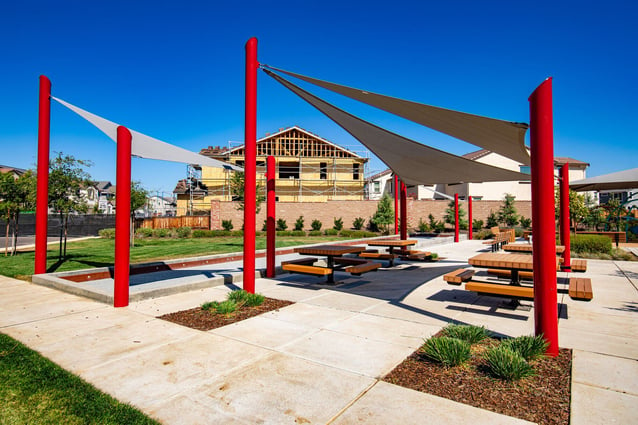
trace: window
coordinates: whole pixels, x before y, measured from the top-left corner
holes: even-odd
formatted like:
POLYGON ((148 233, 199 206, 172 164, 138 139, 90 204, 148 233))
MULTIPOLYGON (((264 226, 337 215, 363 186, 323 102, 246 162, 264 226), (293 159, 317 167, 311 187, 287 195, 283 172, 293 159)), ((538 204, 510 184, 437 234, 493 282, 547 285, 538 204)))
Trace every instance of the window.
POLYGON ((520 172, 526 174, 530 174, 531 176, 531 167, 529 166, 525 166, 521 165, 520 168, 520 172))
POLYGON ((321 162, 320 165, 320 179, 325 180, 327 179, 327 163, 325 162, 321 162))
POLYGON ((373 189, 376 194, 380 193, 380 182, 376 181, 372 183, 374 183, 374 189, 373 189))
POLYGON ((359 180, 360 174, 360 164, 358 163, 353 163, 353 180, 359 180))
POLYGON ((279 162, 279 179, 299 179, 299 162, 279 162))

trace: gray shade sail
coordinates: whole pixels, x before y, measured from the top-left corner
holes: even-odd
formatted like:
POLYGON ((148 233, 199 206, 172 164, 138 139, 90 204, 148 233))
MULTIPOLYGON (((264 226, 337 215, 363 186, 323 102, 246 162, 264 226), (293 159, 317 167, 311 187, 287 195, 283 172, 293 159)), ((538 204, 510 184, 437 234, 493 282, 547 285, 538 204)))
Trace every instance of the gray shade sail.
POLYGON ((571 182, 569 185, 571 190, 578 191, 595 191, 633 189, 638 189, 638 168, 621 171, 600 176, 588 178, 571 182))
POLYGON ((440 183, 449 183, 499 181, 512 181, 529 180, 529 175, 488 165, 453 155, 419 143, 383 129, 331 105, 272 72, 264 69, 266 73, 309 103, 334 121, 369 149, 407 184, 423 184, 428 185, 440 183))
MULTIPOLYGON (((129 129, 132 136, 132 155, 142 158, 152 159, 221 168, 237 171, 243 171, 243 169, 234 165, 198 154, 129 129)), ((51 98, 81 116, 103 132, 113 141, 117 142, 117 129, 120 125, 98 116, 62 100, 52 96, 51 98)))
POLYGON ((386 111, 438 131, 512 159, 526 165, 530 165, 530 157, 525 145, 525 135, 528 125, 524 123, 519 123, 500 120, 447 109, 400 99, 332 83, 264 65, 266 67, 302 80, 386 111))

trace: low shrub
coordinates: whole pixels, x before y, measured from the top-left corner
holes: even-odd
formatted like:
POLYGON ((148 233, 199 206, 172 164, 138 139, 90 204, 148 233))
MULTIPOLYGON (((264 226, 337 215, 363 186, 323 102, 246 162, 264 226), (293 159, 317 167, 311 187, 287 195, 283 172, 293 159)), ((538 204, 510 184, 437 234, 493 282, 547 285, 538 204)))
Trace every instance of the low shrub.
POLYGON ((519 238, 523 236, 524 232, 524 230, 520 228, 515 228, 515 237, 519 238))
POLYGON ((498 346, 487 351, 485 357, 489 371, 495 377, 506 380, 517 380, 534 374, 534 369, 520 354, 501 344, 498 346))
POLYGON ((211 237, 211 232, 210 230, 196 229, 194 231, 193 229, 192 236, 194 238, 198 238, 211 237))
POLYGON ((211 237, 230 236, 231 234, 231 232, 226 230, 210 230, 208 234, 209 236, 207 237, 211 237))
POLYGON ((286 237, 288 236, 292 236, 292 231, 284 230, 280 230, 282 231, 277 231, 276 234, 278 236, 286 237))
POLYGON ((491 238, 493 236, 492 232, 488 229, 483 229, 473 234, 473 238, 476 239, 480 240, 487 239, 491 238))
POLYGON ((502 341, 501 345, 519 354, 527 361, 544 356, 545 353, 548 346, 548 342, 544 338, 542 334, 537 336, 522 336, 502 341))
POLYGON ((287 230, 288 226, 285 219, 279 218, 281 219, 277 219, 276 226, 276 230, 279 231, 283 231, 287 230))
POLYGON ((422 354, 432 360, 440 363, 446 366, 457 366, 469 360, 470 356, 470 345, 468 342, 458 339, 444 336, 429 338, 424 344, 421 349, 422 354))
POLYGON ((149 228, 145 228, 141 227, 143 228, 138 228, 135 232, 135 236, 138 238, 149 238, 153 236, 153 229, 149 228))
POLYGON ((335 236, 339 234, 339 231, 333 228, 329 229, 326 229, 324 232, 325 235, 328 236, 335 236))
POLYGON ((473 219, 472 224, 472 228, 478 230, 483 229, 484 225, 484 221, 482 220, 477 219, 473 219))
POLYGON ((187 238, 191 236, 192 230, 190 227, 186 226, 184 227, 180 227, 176 229, 176 233, 179 238, 187 238))
POLYGON ((153 229, 153 237, 162 238, 164 238, 171 237, 171 233, 170 229, 160 228, 162 229, 153 229))
POLYGON ((312 230, 315 231, 321 230, 322 224, 319 220, 316 219, 312 221, 311 226, 312 230))
POLYGON ((294 230, 297 231, 301 231, 303 230, 304 222, 305 221, 303 217, 304 216, 299 216, 296 221, 294 226, 294 230))
POLYGON ((612 254, 612 243, 610 238, 600 235, 583 235, 575 234, 570 236, 570 247, 572 252, 579 253, 593 253, 612 254))
POLYGON ((442 329, 442 334, 447 337, 456 338, 467 342, 470 344, 474 344, 481 341, 489 336, 489 332, 484 326, 462 325, 455 324, 451 324, 442 329))
POLYGON ((520 226, 525 229, 529 229, 531 226, 531 222, 532 222, 531 218, 526 218, 522 216, 521 215, 520 222, 520 226))
POLYGON ((353 228, 356 230, 361 230, 363 227, 365 223, 365 219, 361 217, 358 217, 354 219, 353 224, 353 228))
POLYGON ((115 237, 115 229, 113 228, 104 228, 106 229, 101 229, 98 231, 98 235, 103 238, 112 239, 116 238, 115 237))
POLYGON ((308 236, 322 236, 322 232, 319 230, 310 230, 312 231, 308 232, 308 236))
POLYGON ((419 232, 423 233, 431 231, 430 230, 430 225, 421 218, 419 219, 418 228, 419 232))
POLYGON ((339 218, 334 218, 333 225, 333 229, 337 231, 339 231, 343 229, 343 221, 341 217, 339 218))
POLYGON ((235 230, 230 232, 230 236, 239 237, 243 236, 243 230, 235 230))
POLYGON ((238 307, 237 303, 232 300, 226 300, 222 302, 213 301, 205 303, 201 306, 203 310, 209 311, 214 310, 218 314, 222 314, 227 315, 236 311, 238 307))
POLYGON ((233 228, 232 220, 222 220, 222 226, 224 230, 231 231, 233 228))
POLYGON ((302 230, 295 230, 291 232, 291 236, 300 237, 304 237, 306 236, 306 232, 302 230))
POLYGON ((349 238, 352 237, 352 236, 355 231, 346 229, 345 229, 341 231, 340 234, 341 237, 345 237, 349 238))

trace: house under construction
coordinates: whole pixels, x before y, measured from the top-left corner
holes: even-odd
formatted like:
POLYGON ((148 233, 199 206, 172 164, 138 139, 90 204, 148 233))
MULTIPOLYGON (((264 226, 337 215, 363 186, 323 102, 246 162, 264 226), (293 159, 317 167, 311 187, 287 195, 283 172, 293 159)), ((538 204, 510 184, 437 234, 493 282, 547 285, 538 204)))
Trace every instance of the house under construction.
MULTIPOLYGON (((330 200, 364 200, 364 193, 366 166, 369 158, 367 151, 359 154, 344 148, 298 127, 294 126, 266 136, 257 141, 257 170, 258 188, 265 195, 265 186, 266 158, 271 155, 275 158, 276 170, 276 193, 278 202, 324 202, 330 200)), ((231 188, 234 171, 208 167, 189 166, 187 179, 179 181, 174 191, 177 195, 177 215, 188 215, 210 211, 210 200, 230 201, 236 199, 236 195, 231 188)), ((209 147, 201 150, 200 154, 240 166, 244 166, 244 145, 234 147, 209 147)))

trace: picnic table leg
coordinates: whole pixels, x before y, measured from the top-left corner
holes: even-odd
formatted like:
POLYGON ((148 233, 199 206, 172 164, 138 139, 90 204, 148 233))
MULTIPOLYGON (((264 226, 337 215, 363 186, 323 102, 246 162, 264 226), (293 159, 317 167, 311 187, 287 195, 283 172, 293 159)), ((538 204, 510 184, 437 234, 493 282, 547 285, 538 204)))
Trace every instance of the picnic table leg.
POLYGON ((511 274, 511 279, 510 283, 511 285, 520 286, 519 271, 518 269, 512 269, 511 274))
POLYGON ((332 256, 327 256, 327 266, 331 271, 331 273, 327 275, 327 281, 325 281, 329 284, 333 284, 335 283, 334 278, 334 257, 332 256))

